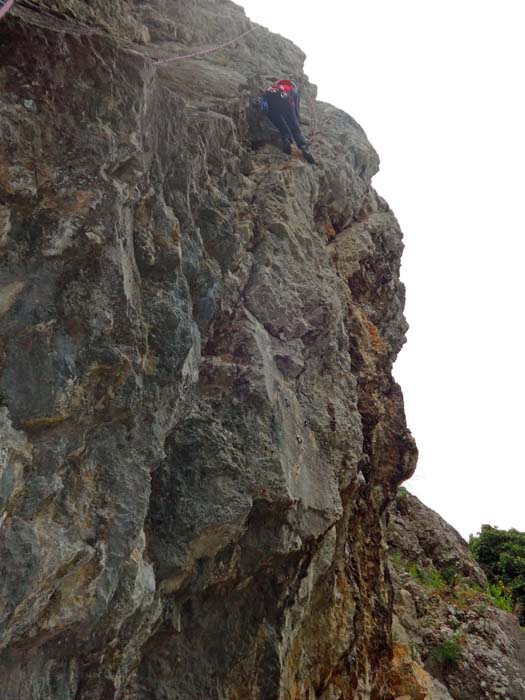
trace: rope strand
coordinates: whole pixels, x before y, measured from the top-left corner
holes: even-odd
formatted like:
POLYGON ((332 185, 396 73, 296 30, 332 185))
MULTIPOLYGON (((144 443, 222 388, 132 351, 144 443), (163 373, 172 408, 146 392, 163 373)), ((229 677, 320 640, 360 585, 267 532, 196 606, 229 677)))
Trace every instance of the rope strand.
POLYGON ((187 60, 199 56, 209 54, 231 45, 255 31, 261 28, 261 25, 257 25, 249 30, 237 37, 220 45, 211 48, 180 56, 173 57, 166 59, 153 61, 153 65, 162 65, 177 61, 187 60))
POLYGON ((9 10, 12 7, 14 0, 0 0, 0 18, 2 18, 9 10))
MULTIPOLYGON (((262 25, 255 25, 235 38, 216 46, 179 56, 170 57, 166 59, 157 59, 137 51, 128 47, 126 50, 129 52, 147 59, 154 65, 158 66, 180 61, 188 60, 193 58, 210 54, 234 44, 245 37, 262 28, 262 25)), ((0 19, 13 7, 14 1, 15 0, 0 0, 0 19)), ((317 112, 315 106, 315 100, 311 99, 311 107, 314 118, 314 129, 309 141, 314 141, 318 128, 318 123, 317 112)))

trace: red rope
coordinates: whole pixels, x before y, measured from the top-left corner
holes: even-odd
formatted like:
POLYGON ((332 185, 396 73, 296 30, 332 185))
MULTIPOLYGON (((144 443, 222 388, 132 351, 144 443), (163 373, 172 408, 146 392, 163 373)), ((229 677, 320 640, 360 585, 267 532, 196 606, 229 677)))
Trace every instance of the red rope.
POLYGON ((199 56, 209 54, 233 44, 239 40, 260 28, 261 28, 259 24, 239 36, 229 41, 217 46, 211 48, 180 56, 168 58, 168 59, 153 61, 154 65, 160 65, 178 61, 187 60, 199 56))
POLYGON ((12 6, 14 2, 14 0, 7 0, 7 2, 1 7, 0 8, 0 19, 7 13, 12 6))
MULTIPOLYGON (((231 45, 262 27, 261 25, 256 25, 235 38, 217 46, 181 56, 172 57, 167 59, 152 60, 153 65, 163 65, 173 62, 185 60, 204 55, 210 54, 231 45)), ((311 99, 311 107, 314 117, 314 130, 309 140, 314 141, 318 128, 318 122, 317 113, 315 105, 315 100, 311 99)), ((14 4, 14 0, 4 0, 4 5, 0 7, 0 19, 4 16, 14 4)), ((142 57, 151 58, 146 55, 132 49, 127 49, 132 53, 142 57)))

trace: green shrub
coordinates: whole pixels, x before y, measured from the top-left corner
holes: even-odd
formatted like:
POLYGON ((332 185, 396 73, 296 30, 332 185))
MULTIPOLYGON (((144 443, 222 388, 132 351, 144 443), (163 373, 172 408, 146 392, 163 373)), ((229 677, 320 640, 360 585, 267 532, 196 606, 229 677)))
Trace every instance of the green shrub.
POLYGON ((525 560, 525 534, 513 528, 507 531, 488 525, 483 525, 479 534, 470 538, 470 547, 475 558, 484 570, 491 585, 491 593, 498 605, 509 611, 516 607, 521 610, 520 617, 520 624, 525 624, 525 560))
POLYGON ((446 584, 450 586, 455 582, 458 574, 457 569, 453 566, 448 566, 441 570, 441 575, 446 584))
POLYGON ((512 592, 512 590, 503 583, 500 579, 499 581, 489 584, 490 595, 497 607, 507 612, 512 612, 514 607, 512 592))
POLYGON ((393 563, 397 565, 401 565, 403 562, 403 558, 402 554, 398 549, 390 554, 390 558, 393 563))
POLYGON ((446 587, 446 583, 441 574, 438 570, 431 566, 428 571, 427 578, 427 585, 432 588, 438 590, 442 590, 446 587))
POLYGON ((416 563, 412 563, 407 566, 407 570, 410 575, 417 580, 421 582, 422 572, 422 570, 420 566, 416 563))
POLYGON ((483 611, 487 609, 488 604, 486 596, 482 592, 480 587, 475 584, 466 583, 465 581, 461 581, 453 588, 453 596, 456 605, 461 608, 473 608, 474 606, 483 611))
POLYGON ((446 583, 438 570, 433 567, 420 567, 417 563, 413 563, 408 566, 408 572, 423 585, 434 590, 438 591, 442 590, 446 587, 446 583))
POLYGON ((432 656, 438 663, 445 664, 453 664, 457 663, 463 651, 462 646, 456 638, 452 638, 435 647, 432 652, 432 656))

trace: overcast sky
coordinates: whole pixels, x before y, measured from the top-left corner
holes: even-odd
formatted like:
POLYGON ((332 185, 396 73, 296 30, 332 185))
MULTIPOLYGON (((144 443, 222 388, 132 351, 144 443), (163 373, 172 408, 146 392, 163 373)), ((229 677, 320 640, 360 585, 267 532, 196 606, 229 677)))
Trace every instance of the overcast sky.
POLYGON ((381 158, 381 170, 373 186, 389 201, 406 235, 402 277, 407 287, 408 341, 395 367, 395 376, 403 387, 408 421, 420 448, 419 468, 407 487, 466 536, 479 530, 482 523, 525 530, 523 404, 525 397, 523 345, 524 220, 525 111, 524 100, 525 39, 525 3, 521 0, 439 0, 359 0, 311 2, 296 0, 239 0, 250 18, 295 41, 307 54, 306 72, 319 89, 319 98, 344 109, 360 122, 381 158))

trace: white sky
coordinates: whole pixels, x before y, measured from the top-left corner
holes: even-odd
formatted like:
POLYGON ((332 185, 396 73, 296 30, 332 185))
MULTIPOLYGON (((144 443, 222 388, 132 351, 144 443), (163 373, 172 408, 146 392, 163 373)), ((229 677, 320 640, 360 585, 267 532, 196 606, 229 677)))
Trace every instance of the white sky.
POLYGON ((381 158, 381 171, 373 183, 395 211, 406 237, 402 276, 407 288, 408 341, 394 369, 403 388, 408 421, 420 448, 419 468, 407 487, 467 537, 484 523, 525 531, 524 446, 523 403, 525 399, 523 307, 524 225, 525 110, 524 85, 525 55, 525 2, 521 0, 322 0, 239 0, 250 18, 295 41, 307 54, 306 72, 319 89, 319 98, 346 110, 362 125, 381 158))

